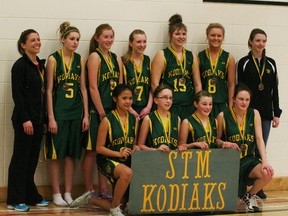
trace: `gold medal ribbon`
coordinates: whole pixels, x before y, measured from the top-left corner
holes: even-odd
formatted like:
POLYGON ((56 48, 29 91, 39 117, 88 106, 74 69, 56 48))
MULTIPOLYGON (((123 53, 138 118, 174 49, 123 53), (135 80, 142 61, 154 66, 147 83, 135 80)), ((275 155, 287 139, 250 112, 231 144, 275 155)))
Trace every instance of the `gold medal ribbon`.
POLYGON ((178 65, 181 67, 182 77, 183 78, 185 77, 186 63, 186 50, 183 46, 182 50, 183 56, 182 54, 182 58, 180 61, 179 59, 176 52, 175 51, 172 47, 173 46, 169 45, 168 48, 173 54, 175 57, 178 65))
POLYGON ((201 120, 197 115, 195 112, 193 115, 192 113, 192 117, 200 124, 201 124, 205 132, 208 144, 210 145, 211 144, 212 136, 212 131, 210 121, 208 116, 208 119, 209 131, 206 130, 201 120))
POLYGON ((103 57, 106 64, 108 68, 112 75, 112 77, 109 77, 113 79, 114 77, 114 65, 111 58, 111 52, 109 51, 108 50, 109 58, 106 57, 100 48, 95 49, 98 50, 102 57, 103 57))
POLYGON ((253 53, 251 51, 252 55, 252 58, 256 67, 259 77, 260 81, 260 84, 262 84, 262 78, 264 74, 266 62, 264 62, 264 63, 261 69, 262 69, 260 74, 260 64, 259 66, 258 62, 255 57, 253 53))
POLYGON ((205 52, 206 52, 206 55, 209 59, 210 63, 210 67, 213 73, 213 77, 217 76, 216 75, 216 70, 218 65, 219 57, 222 53, 222 51, 224 50, 220 49, 217 55, 217 57, 214 61, 213 63, 210 52, 208 48, 207 48, 205 52))
POLYGON ((129 122, 128 119, 128 112, 126 112, 126 116, 125 125, 123 125, 119 115, 117 111, 118 110, 113 110, 111 111, 112 113, 115 117, 119 123, 120 123, 123 134, 125 144, 124 142, 125 147, 126 145, 126 143, 128 135, 129 122))
POLYGON ((64 57, 63 48, 61 51, 62 63, 65 76, 65 84, 67 81, 67 79, 71 71, 71 67, 74 59, 74 52, 73 52, 71 57, 70 58, 70 62, 68 66, 67 63, 65 61, 64 57), (68 72, 67 70, 68 68, 68 72))
POLYGON ((141 62, 139 67, 136 65, 132 57, 131 56, 130 60, 133 64, 134 68, 134 72, 136 84, 136 88, 138 85, 139 81, 142 76, 143 66, 143 62, 144 56, 142 53, 141 58, 141 62))
POLYGON ((162 125, 164 134, 167 141, 167 144, 170 144, 170 139, 171 133, 170 135, 171 130, 170 117, 170 112, 168 112, 168 122, 169 128, 168 126, 168 131, 165 130, 165 125, 163 121, 161 116, 160 115, 156 109, 155 114, 157 118, 161 124, 162 125))
POLYGON ((233 108, 231 110, 232 116, 234 120, 237 124, 237 127, 242 140, 242 144, 246 143, 245 142, 246 124, 246 116, 247 112, 246 111, 242 118, 242 121, 239 125, 239 123, 236 116, 235 111, 233 108))

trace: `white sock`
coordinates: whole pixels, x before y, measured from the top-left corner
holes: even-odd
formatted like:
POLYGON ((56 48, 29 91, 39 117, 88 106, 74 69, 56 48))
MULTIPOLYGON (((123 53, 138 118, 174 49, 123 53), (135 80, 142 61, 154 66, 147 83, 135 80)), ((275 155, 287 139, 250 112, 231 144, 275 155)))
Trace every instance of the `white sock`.
POLYGON ((72 196, 71 198, 71 193, 69 192, 65 192, 64 194, 64 198, 66 202, 70 205, 73 201, 72 196))
POLYGON ((55 193, 57 194, 53 194, 53 203, 58 206, 68 206, 67 202, 64 201, 61 195, 61 193, 55 193))

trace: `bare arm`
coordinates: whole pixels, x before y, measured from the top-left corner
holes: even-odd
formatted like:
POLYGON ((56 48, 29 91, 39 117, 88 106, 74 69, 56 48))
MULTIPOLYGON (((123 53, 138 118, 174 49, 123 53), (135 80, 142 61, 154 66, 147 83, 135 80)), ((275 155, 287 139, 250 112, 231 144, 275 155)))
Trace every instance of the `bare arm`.
POLYGON ((98 88, 98 77, 100 61, 101 61, 99 56, 96 52, 92 52, 88 58, 87 67, 88 65, 88 75, 89 89, 93 103, 94 104, 96 108, 99 114, 101 120, 106 114, 102 104, 101 99, 98 88))
POLYGON ((159 84, 160 84, 161 76, 163 72, 165 67, 164 58, 164 54, 163 50, 159 50, 161 51, 158 51, 154 58, 152 62, 151 71, 151 88, 153 93, 154 91, 159 84))
POLYGON ((145 145, 146 141, 150 128, 150 120, 149 116, 145 116, 141 125, 141 128, 139 133, 138 142, 138 146, 139 146, 141 150, 156 150, 156 149, 148 147, 145 145))
POLYGON ((230 109, 233 105, 233 98, 235 87, 236 80, 236 76, 235 59, 234 58, 230 53, 229 57, 229 61, 227 69, 228 85, 228 103, 230 109))
POLYGON ((202 85, 201 81, 199 65, 198 61, 198 57, 193 53, 194 62, 192 66, 192 72, 193 82, 195 90, 195 94, 196 93, 202 90, 202 85))
POLYGON ((82 122, 82 131, 84 131, 88 130, 89 126, 89 119, 88 102, 88 98, 86 86, 85 75, 85 63, 83 58, 81 56, 81 66, 80 83, 80 89, 82 94, 83 100, 84 116, 82 122))
POLYGON ((48 59, 46 70, 47 74, 47 87, 46 91, 47 97, 47 103, 48 121, 48 131, 54 134, 57 134, 57 129, 58 131, 56 120, 55 122, 55 118, 53 108, 53 100, 52 96, 53 92, 53 87, 54 81, 53 77, 55 64, 55 60, 53 56, 50 56, 48 59))

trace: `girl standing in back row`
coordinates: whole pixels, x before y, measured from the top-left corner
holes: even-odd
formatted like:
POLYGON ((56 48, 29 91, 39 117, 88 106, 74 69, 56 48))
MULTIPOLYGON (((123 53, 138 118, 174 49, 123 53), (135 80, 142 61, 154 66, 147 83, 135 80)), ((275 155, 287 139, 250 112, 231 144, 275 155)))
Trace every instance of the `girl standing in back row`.
POLYGON ((162 83, 169 86, 172 90, 174 99, 171 111, 183 119, 190 115, 194 112, 194 107, 193 103, 195 94, 202 89, 199 71, 199 66, 197 58, 192 52, 184 48, 187 38, 187 27, 183 24, 181 15, 175 13, 169 20, 169 46, 162 50, 158 51, 152 62, 151 85, 153 92, 159 84, 162 83))

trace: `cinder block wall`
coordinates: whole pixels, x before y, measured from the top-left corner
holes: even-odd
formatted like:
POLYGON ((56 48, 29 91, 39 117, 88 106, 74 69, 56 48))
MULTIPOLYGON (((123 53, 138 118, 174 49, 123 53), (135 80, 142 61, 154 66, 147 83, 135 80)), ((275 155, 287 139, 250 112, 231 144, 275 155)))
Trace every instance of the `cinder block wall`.
MULTIPOLYGON (((153 58, 157 50, 167 47, 168 39, 168 20, 171 15, 178 13, 182 15, 184 22, 188 28, 188 38, 186 47, 196 53, 207 47, 205 29, 210 22, 219 22, 223 24, 226 30, 225 40, 223 48, 232 53, 237 60, 248 52, 247 41, 251 30, 256 27, 264 29, 268 35, 267 54, 276 60, 279 74, 280 104, 283 110, 283 114, 281 118, 281 123, 278 129, 272 129, 267 150, 269 161, 275 169, 275 177, 288 177, 287 161, 288 149, 285 135, 288 121, 287 117, 288 97, 284 95, 288 92, 288 76, 286 72, 288 70, 287 55, 288 43, 287 39, 288 29, 288 6, 273 6, 218 3, 204 3, 200 0, 88 0, 84 1, 66 0, 56 1, 15 0, 13 1, 1 1, 0 14, 0 111, 0 187, 3 191, 7 186, 7 178, 8 168, 13 148, 13 131, 10 118, 12 113, 13 103, 11 96, 11 82, 10 73, 12 65, 19 56, 16 48, 16 44, 21 32, 26 29, 33 28, 39 32, 42 42, 40 57, 45 58, 61 46, 57 32, 59 25, 66 20, 80 29, 81 35, 81 42, 77 51, 87 60, 89 41, 97 26, 102 23, 110 23, 114 29, 116 34, 112 51, 122 56, 128 47, 127 43, 130 32, 136 28, 144 29, 148 38, 148 45, 146 54, 153 58)), ((49 185, 47 165, 42 156, 36 174, 36 181, 39 186, 49 185)), ((81 162, 76 162, 75 184, 82 184, 81 162)), ((94 182, 97 183, 97 177, 94 182)))

